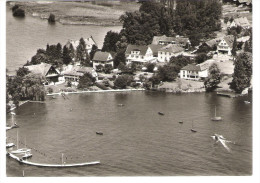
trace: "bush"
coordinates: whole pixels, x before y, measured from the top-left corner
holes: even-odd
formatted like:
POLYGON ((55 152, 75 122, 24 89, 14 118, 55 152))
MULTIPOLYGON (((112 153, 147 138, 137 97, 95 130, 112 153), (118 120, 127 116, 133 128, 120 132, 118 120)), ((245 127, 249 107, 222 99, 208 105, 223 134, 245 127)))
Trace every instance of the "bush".
POLYGON ((18 5, 14 5, 12 8, 12 12, 13 12, 19 8, 19 6, 18 5))
POLYGON ((22 9, 18 8, 13 12, 13 16, 18 17, 25 17, 25 11, 22 9))
POLYGON ((50 23, 55 23, 55 15, 51 13, 49 16, 48 21, 50 23))
POLYGON ((153 72, 154 68, 155 68, 155 64, 153 63, 147 63, 146 68, 147 68, 147 72, 153 72))
POLYGON ((125 75, 121 75, 123 76, 119 76, 114 82, 115 87, 117 88, 124 89, 128 86, 130 85, 133 80, 133 77, 131 76, 125 75))
POLYGON ((53 93, 53 88, 48 87, 50 88, 47 89, 48 93, 51 93, 49 94, 53 93))
POLYGON ((71 87, 72 85, 71 81, 68 81, 67 83, 67 87, 71 87))

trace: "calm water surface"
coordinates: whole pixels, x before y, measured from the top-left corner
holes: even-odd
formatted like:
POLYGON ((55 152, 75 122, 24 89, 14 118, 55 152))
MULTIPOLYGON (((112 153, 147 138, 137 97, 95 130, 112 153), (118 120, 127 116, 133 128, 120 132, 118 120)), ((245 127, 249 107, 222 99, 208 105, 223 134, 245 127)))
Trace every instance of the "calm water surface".
POLYGON ((13 74, 20 67, 25 64, 27 60, 30 60, 32 56, 36 54, 37 49, 43 48, 45 49, 47 44, 54 44, 61 43, 62 45, 66 44, 69 39, 78 40, 82 37, 86 38, 92 36, 97 43, 100 49, 102 47, 104 38, 107 32, 111 30, 116 31, 120 31, 121 26, 113 26, 109 27, 101 26, 88 26, 66 25, 62 25, 58 23, 54 25, 48 25, 47 20, 43 20, 36 18, 30 17, 29 15, 24 18, 16 18, 12 16, 11 10, 7 6, 6 21, 6 36, 7 64, 7 68, 10 74, 13 74))
MULTIPOLYGON (((65 153, 66 163, 73 163, 100 160, 100 165, 86 167, 61 169, 55 168, 41 168, 23 165, 7 157, 7 176, 22 176, 22 170, 26 171, 24 176, 98 176, 167 175, 251 175, 252 169, 252 106, 244 103, 245 97, 231 99, 210 94, 184 94, 180 95, 148 92, 125 93, 94 93, 75 95, 69 95, 66 100, 59 96, 55 99, 47 99, 45 104, 33 103, 28 103, 17 109, 13 121, 19 124, 20 128, 7 131, 8 142, 16 142, 18 132, 19 147, 24 147, 26 142, 27 147, 33 148, 31 161, 46 163, 61 163, 61 153, 65 153), (215 132, 236 143, 227 144, 232 152, 228 152, 220 143, 216 143, 210 138, 215 132), (214 115, 215 104, 217 108, 217 113, 222 116, 223 121, 214 122, 209 119, 214 115), (197 133, 191 133, 192 119, 197 133), (103 136, 96 135, 95 131, 103 131, 103 136), (158 115, 158 111, 165 112, 164 116, 158 115), (123 107, 117 107, 121 103, 126 105, 123 107), (184 124, 179 124, 178 120, 183 120, 184 124)), ((10 113, 7 117, 7 125, 13 122, 10 113)))

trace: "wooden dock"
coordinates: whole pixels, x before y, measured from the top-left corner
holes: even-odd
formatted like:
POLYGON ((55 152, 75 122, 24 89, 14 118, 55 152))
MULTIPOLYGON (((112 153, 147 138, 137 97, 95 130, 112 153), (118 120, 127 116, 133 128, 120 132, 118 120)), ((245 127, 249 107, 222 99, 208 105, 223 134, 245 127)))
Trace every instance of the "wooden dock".
POLYGON ((40 163, 36 163, 25 160, 22 159, 18 157, 11 153, 7 153, 7 157, 8 156, 16 160, 20 163, 21 163, 34 166, 43 167, 53 167, 57 168, 74 167, 87 166, 100 164, 100 161, 87 162, 83 163, 69 164, 64 164, 66 163, 60 164, 50 164, 40 163))
POLYGON ((234 98, 236 96, 228 93, 217 92, 217 95, 230 98, 234 98))

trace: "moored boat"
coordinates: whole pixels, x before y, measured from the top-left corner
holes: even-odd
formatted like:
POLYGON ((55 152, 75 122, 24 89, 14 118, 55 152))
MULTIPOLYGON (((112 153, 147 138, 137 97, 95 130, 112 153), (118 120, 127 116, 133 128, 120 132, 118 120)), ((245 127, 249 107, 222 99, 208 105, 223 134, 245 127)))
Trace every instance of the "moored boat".
POLYGON ((164 115, 164 113, 160 112, 157 113, 160 115, 164 115))
POLYGON ((28 153, 24 153, 26 154, 22 156, 22 159, 27 159, 32 157, 32 154, 30 152, 26 152, 28 153))
POLYGON ((19 149, 16 150, 10 152, 13 154, 20 154, 27 153, 31 151, 31 149, 23 148, 19 149))
POLYGON ((248 101, 244 101, 245 104, 250 104, 252 102, 248 101))
POLYGON ((15 146, 15 144, 13 143, 7 143, 6 146, 6 148, 10 148, 15 146))
POLYGON ((103 132, 96 132, 97 135, 103 135, 103 132))

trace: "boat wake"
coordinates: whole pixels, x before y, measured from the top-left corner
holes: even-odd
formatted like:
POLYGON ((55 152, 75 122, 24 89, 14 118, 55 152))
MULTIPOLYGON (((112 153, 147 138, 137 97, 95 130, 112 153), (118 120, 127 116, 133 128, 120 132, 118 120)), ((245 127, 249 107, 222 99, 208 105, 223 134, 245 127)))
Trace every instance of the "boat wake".
POLYGON ((210 137, 214 138, 212 139, 216 141, 217 144, 219 141, 228 152, 231 152, 231 150, 227 145, 227 143, 231 143, 235 144, 236 143, 231 141, 225 140, 227 139, 222 136, 223 135, 214 134, 214 135, 210 137))

